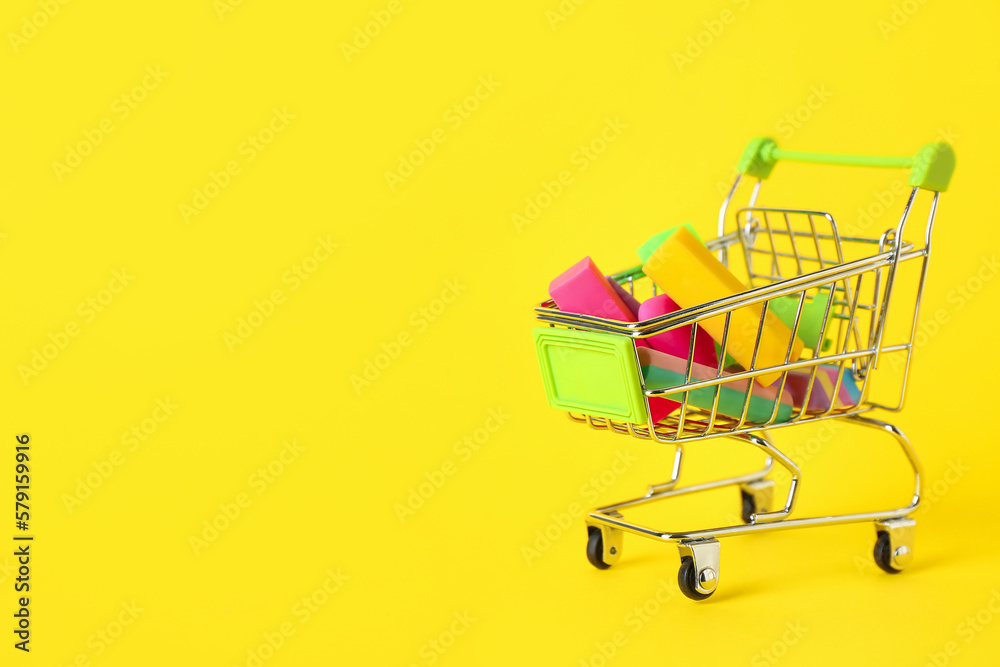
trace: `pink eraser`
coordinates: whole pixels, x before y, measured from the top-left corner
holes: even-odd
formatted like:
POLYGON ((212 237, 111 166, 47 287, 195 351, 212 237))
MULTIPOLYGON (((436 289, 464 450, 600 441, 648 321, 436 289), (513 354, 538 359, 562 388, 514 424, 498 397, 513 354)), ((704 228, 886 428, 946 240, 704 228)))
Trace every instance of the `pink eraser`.
MULTIPOLYGON (((605 276, 596 266, 589 256, 574 265, 550 283, 549 294, 561 311, 571 313, 576 313, 627 322, 638 322, 639 303, 615 281, 605 276)), ((650 397, 649 404, 652 422, 657 423, 677 409, 681 404, 666 398, 650 397)), ((645 339, 633 339, 636 345, 645 348, 650 346, 645 339)))
MULTIPOLYGON (((683 359, 687 360, 691 341, 691 326, 697 326, 695 337, 694 363, 704 366, 717 368, 718 363, 714 340, 709 333, 700 326, 694 325, 686 325, 646 338, 653 349, 683 359)), ((639 320, 643 321, 672 313, 680 310, 680 306, 664 293, 641 302, 638 312, 639 320)))
POLYGON ((633 314, 636 318, 636 320, 641 319, 638 315, 640 303, 633 295, 614 279, 607 275, 607 280, 623 302, 633 314))
POLYGON ((622 300, 603 273, 601 273, 588 256, 571 267, 550 283, 549 293, 561 311, 588 315, 623 321, 636 321, 635 316, 622 300))
MULTIPOLYGON (((569 313, 575 313, 627 322, 638 322, 638 316, 625 302, 619 294, 622 289, 599 270, 588 256, 571 267, 550 283, 549 294, 561 311, 569 313)), ((648 343, 641 339, 635 339, 636 345, 648 347, 648 343)))

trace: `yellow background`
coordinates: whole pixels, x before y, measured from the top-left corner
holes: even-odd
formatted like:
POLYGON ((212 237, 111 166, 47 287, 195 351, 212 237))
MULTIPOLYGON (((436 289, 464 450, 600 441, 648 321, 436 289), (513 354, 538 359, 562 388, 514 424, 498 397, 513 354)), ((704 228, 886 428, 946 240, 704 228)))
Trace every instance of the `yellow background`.
MULTIPOLYGON (((14 435, 32 436, 32 652, 13 650, 11 536, 3 535, 0 664, 253 665, 268 634, 294 630, 262 665, 658 664, 710 658, 719 664, 988 664, 1000 649, 1000 622, 987 607, 999 589, 994 329, 1000 289, 988 279, 960 308, 954 292, 992 262, 999 234, 994 224, 1000 12, 995 3, 845 2, 572 3, 547 0, 494 4, 400 0, 390 21, 354 53, 344 49, 389 2, 216 3, 46 2, 11 0, 2 9, 0 228, 0 310, 3 326, 2 495, 12 497, 14 435), (955 146, 959 169, 941 205, 924 313, 945 308, 950 319, 918 350, 907 410, 894 418, 921 452, 933 495, 918 516, 916 560, 909 572, 890 578, 871 564, 874 530, 861 524, 724 540, 720 590, 708 603, 694 604, 676 592, 676 549, 627 536, 621 563, 601 573, 586 563, 583 519, 559 527, 569 509, 631 497, 668 475, 668 449, 581 428, 546 406, 530 335, 532 311, 552 277, 588 253, 607 272, 631 267, 637 245, 666 226, 689 220, 710 236, 724 185, 748 138, 768 134, 789 148, 904 155, 943 137, 955 146), (526 227, 511 219, 565 169, 573 181, 526 227), (393 190, 384 175, 431 136, 445 140, 393 190), (245 341, 226 339, 276 289, 283 301, 245 341), (35 377, 18 371, 72 323, 80 328, 35 377), (52 166, 102 124, 113 129, 67 174, 52 166), (577 150, 599 135, 609 118, 625 127, 582 172, 577 150), (444 483, 404 522, 396 506, 444 467, 444 483), (250 502, 210 543, 191 546, 204 527, 239 499, 250 502), (293 116, 251 160, 244 141, 268 127, 276 108, 293 116), (265 485, 258 474, 293 440, 304 449, 265 485), (488 424, 491 409, 506 417, 477 452, 457 444, 488 424), (196 216, 183 214, 214 173, 225 184, 196 216), (112 471, 78 504, 65 499, 113 457, 112 471), (625 454, 636 459, 597 492, 587 484, 625 454), (481 79, 497 83, 464 118, 448 111, 477 92, 481 79), (536 559, 523 555, 546 529, 556 538, 536 559), (324 262, 310 263, 320 237, 337 246, 324 262), (121 437, 144 424, 150 434, 133 450, 121 437), (351 384, 375 360, 384 366, 369 385, 351 384), (329 571, 348 577, 334 593, 321 592, 329 571), (133 278, 116 293, 103 291, 121 269, 133 278), (288 272, 307 263, 316 270, 296 287, 288 272), (970 634, 961 623, 978 613, 993 620, 970 634), (158 423, 157 399, 178 406, 158 423), (301 598, 324 600, 306 618, 301 598), (395 359, 377 356, 403 336, 395 359), (637 622, 636 606, 656 611, 637 622), (107 301, 91 315, 87 299, 107 301), (218 176, 233 160, 239 173, 218 176)), ((907 501, 907 471, 889 441, 845 428, 803 461, 802 511, 873 509, 907 501)), ((781 166, 761 202, 827 208, 850 230, 900 173, 781 166)), ((707 526, 739 509, 732 489, 649 514, 658 526, 707 526)), ((715 441, 689 449, 692 481, 755 464, 740 448, 715 441)), ((816 432, 806 427, 777 432, 778 445, 799 452, 816 432)), ((889 228, 903 203, 898 198, 872 229, 889 228)))

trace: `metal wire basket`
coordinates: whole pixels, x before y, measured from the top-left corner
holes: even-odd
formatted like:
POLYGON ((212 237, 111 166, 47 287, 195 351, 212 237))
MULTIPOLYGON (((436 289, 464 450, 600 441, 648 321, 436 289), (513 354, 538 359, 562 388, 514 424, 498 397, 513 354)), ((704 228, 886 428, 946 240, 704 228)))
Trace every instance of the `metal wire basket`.
MULTIPOLYGON (((624 531, 678 544, 681 557, 679 587, 691 599, 705 599, 717 589, 721 537, 767 530, 870 521, 876 526, 875 561, 886 572, 899 572, 912 560, 914 520, 910 517, 920 502, 920 463, 914 450, 901 430, 868 414, 877 410, 895 412, 903 408, 931 248, 931 236, 940 193, 946 189, 954 167, 954 155, 947 143, 930 144, 913 157, 891 158, 782 151, 770 138, 751 140, 738 165, 739 172, 719 211, 718 237, 705 243, 729 269, 746 276, 747 291, 644 321, 627 322, 560 311, 551 299, 535 307, 536 319, 549 325, 535 330, 536 347, 550 405, 568 412, 570 420, 602 430, 675 446, 671 479, 650 486, 643 496, 593 510, 587 517, 589 561, 603 570, 620 559, 624 531), (913 472, 914 493, 909 505, 891 510, 826 516, 792 517, 801 477, 798 465, 770 441, 769 430, 837 418, 885 432, 899 444, 913 472), (897 225, 874 237, 842 234, 833 216, 825 211, 757 206, 763 182, 778 161, 910 168, 910 192, 897 225), (620 511, 657 500, 732 485, 741 488, 742 524, 685 531, 660 531, 625 520, 620 511), (715 437, 733 437, 765 452, 765 467, 748 474, 687 486, 679 485, 685 443, 715 437), (690 326, 690 344, 682 379, 662 387, 648 381, 635 341, 690 326), (794 314, 783 363, 763 363, 758 353, 768 313, 779 308, 794 314), (713 322, 723 332, 718 343, 718 367, 707 370, 694 363, 697 326, 713 322), (754 402, 760 376, 777 377, 775 395, 781 397, 790 383, 799 383, 800 404, 790 409, 775 398, 767 411, 754 402), (930 199, 922 243, 904 242, 904 231, 922 189, 930 199), (811 347, 798 356, 793 349, 806 308, 821 312, 819 333, 812 332, 811 347), (730 367, 726 362, 733 341, 748 339, 755 340, 746 369, 730 367), (791 475, 785 503, 771 510, 776 482, 770 478, 775 462, 791 475), (895 384, 874 399, 873 384, 889 356, 894 356, 895 384), (674 413, 654 424, 649 400, 667 397, 681 404, 674 413), (899 276, 903 265, 913 262, 917 273, 911 290, 902 290, 899 276), (747 205, 729 212, 742 183, 754 179, 747 205), (594 384, 586 379, 597 366, 611 371, 594 384), (757 331, 734 331, 735 322, 755 322, 757 331), (813 392, 825 391, 828 402, 813 400, 813 392)), ((658 289, 639 266, 610 276, 634 295, 655 295, 658 289)))

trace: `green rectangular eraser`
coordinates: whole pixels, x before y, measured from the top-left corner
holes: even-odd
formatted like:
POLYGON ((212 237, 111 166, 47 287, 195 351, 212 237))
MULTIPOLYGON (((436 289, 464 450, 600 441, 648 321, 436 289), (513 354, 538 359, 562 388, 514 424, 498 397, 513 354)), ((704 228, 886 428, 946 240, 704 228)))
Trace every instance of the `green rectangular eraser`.
POLYGON ((645 399, 642 391, 634 344, 630 338, 609 334, 551 327, 533 328, 534 341, 549 406, 560 410, 625 421, 635 424, 645 424, 648 420, 645 399))

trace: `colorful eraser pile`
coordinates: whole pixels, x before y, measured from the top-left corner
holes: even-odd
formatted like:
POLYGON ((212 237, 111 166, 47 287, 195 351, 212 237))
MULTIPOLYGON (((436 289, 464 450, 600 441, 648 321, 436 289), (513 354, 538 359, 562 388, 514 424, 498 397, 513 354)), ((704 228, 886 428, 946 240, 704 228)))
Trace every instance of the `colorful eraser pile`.
POLYGON ((817 365, 811 392, 808 392, 809 380, 812 373, 811 367, 789 372, 786 379, 786 386, 792 394, 794 406, 797 410, 804 404, 807 393, 810 393, 806 413, 824 413, 833 404, 833 410, 856 407, 860 400, 860 389, 849 368, 840 373, 839 367, 834 365, 817 365), (837 388, 838 375, 841 375, 839 388, 837 388), (833 395, 836 388, 836 396, 833 395))
MULTIPOLYGON (((643 348, 638 350, 640 363, 647 389, 661 389, 675 387, 685 384, 688 362, 686 358, 667 354, 654 349, 643 348)), ((762 423, 768 421, 775 409, 775 401, 778 400, 775 422, 787 421, 793 415, 793 397, 786 387, 778 398, 777 385, 764 387, 752 382, 752 390, 747 409, 746 421, 750 423, 762 423)), ((736 419, 741 418, 748 385, 748 380, 730 380, 720 385, 717 413, 736 419)), ((715 389, 712 385, 686 392, 689 404, 710 412, 715 400, 715 389)), ((692 363, 691 382, 716 378, 718 368, 692 363)), ((732 375, 724 370, 722 377, 732 375)))
MULTIPOLYGON (((684 385, 690 357, 691 381, 715 379, 720 373, 718 352, 725 336, 727 353, 721 378, 750 368, 765 369, 799 360, 804 349, 828 348, 827 328, 834 309, 829 305, 829 292, 820 292, 811 298, 803 298, 797 326, 795 322, 800 300, 798 295, 770 299, 761 325, 762 303, 732 309, 727 334, 724 314, 634 340, 647 389, 669 388, 684 385)), ((687 309, 741 294, 749 289, 702 244, 690 222, 653 236, 638 249, 643 271, 662 292, 640 303, 614 279, 601 272, 588 256, 551 281, 548 292, 560 311, 626 322, 647 322, 687 309)), ((783 375, 779 370, 754 376, 745 421, 755 423, 788 421, 809 395, 807 413, 858 405, 860 391, 850 372, 840 372, 837 366, 819 365, 810 391, 811 368, 789 371, 780 397, 775 382, 783 375), (838 394, 833 397, 838 375, 842 375, 838 394)), ((718 414, 741 419, 749 382, 744 379, 719 383, 718 414)), ((679 401, 653 396, 648 400, 654 424, 678 409, 679 401)), ((687 392, 688 404, 709 411, 715 402, 715 385, 687 392)))
MULTIPOLYGON (((736 295, 748 289, 699 240, 684 227, 680 227, 653 253, 643 266, 643 272, 684 309, 736 295)), ((770 311, 765 316, 759 342, 756 347, 756 368, 763 368, 780 365, 788 360, 797 360, 803 348, 802 340, 791 337, 791 330, 770 311)), ((732 310, 726 350, 743 368, 749 368, 754 360, 756 335, 761 316, 760 303, 732 310)), ((725 330, 725 315, 701 321, 701 325, 717 343, 722 343, 725 330)), ((765 387, 773 383, 781 376, 779 371, 756 376, 756 380, 765 387)))
POLYGON ((589 256, 575 264, 550 283, 549 294, 561 311, 611 319, 626 322, 638 322, 637 312, 622 297, 624 291, 617 285, 616 281, 610 280, 599 271, 589 256))
MULTIPOLYGON (((829 325, 829 321, 834 311, 832 307, 827 312, 827 306, 829 298, 828 292, 823 291, 816 295, 813 299, 804 301, 802 307, 796 332, 796 337, 802 341, 805 348, 815 349, 822 330, 825 338, 829 325)), ((769 303, 769 309, 789 328, 793 328, 799 301, 799 296, 788 296, 772 299, 769 303)), ((827 349, 832 341, 825 339, 822 350, 827 349)))
MULTIPOLYGON (((651 347, 662 352, 686 359, 691 345, 691 332, 693 324, 674 328, 646 339, 651 347)), ((666 294, 659 294, 641 303, 638 311, 639 321, 645 321, 673 313, 682 308, 666 294)), ((714 340, 702 327, 697 326, 695 336, 694 361, 699 364, 714 367, 718 366, 714 340)))
MULTIPOLYGON (((614 280, 607 277, 600 271, 588 256, 571 267, 550 283, 549 294, 561 311, 611 319, 624 322, 637 322, 640 303, 614 280)), ((655 423, 666 417, 679 407, 680 403, 662 398, 652 398, 649 402, 651 417, 655 423)), ((645 339, 636 339, 635 343, 638 348, 646 348, 650 345, 645 339)))

